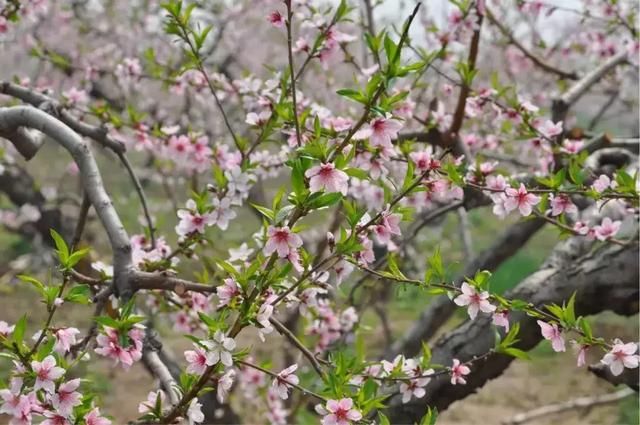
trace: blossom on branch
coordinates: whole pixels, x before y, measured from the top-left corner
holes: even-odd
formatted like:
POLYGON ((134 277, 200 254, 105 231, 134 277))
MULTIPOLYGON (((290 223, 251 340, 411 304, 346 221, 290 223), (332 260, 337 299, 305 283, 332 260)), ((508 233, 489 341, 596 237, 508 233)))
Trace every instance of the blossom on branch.
POLYGON ((467 310, 469 317, 473 320, 475 319, 479 311, 487 313, 491 313, 496 310, 496 306, 493 305, 488 301, 489 297, 489 293, 485 291, 479 293, 474 287, 464 282, 461 286, 461 294, 454 299, 454 303, 460 306, 468 306, 467 310))

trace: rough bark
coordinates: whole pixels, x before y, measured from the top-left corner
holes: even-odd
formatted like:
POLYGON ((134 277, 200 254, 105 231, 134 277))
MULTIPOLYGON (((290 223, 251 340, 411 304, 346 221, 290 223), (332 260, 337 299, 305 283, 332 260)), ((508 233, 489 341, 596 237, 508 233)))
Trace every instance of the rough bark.
POLYGON ((119 295, 127 299, 132 295, 132 289, 129 283, 129 278, 133 270, 129 237, 104 187, 99 169, 89 147, 78 134, 62 122, 50 115, 38 109, 28 106, 14 106, 0 109, 0 132, 11 132, 20 127, 32 128, 40 131, 50 137, 67 150, 79 167, 83 188, 108 235, 113 252, 114 276, 116 285, 119 295))
MULTIPOLYGON (((479 270, 485 270, 494 271, 505 261, 518 252, 521 247, 544 225, 544 220, 535 219, 516 223, 508 229, 487 249, 475 257, 455 280, 455 284, 461 284, 465 276, 471 276, 479 270)), ((445 295, 434 299, 422 313, 407 333, 390 347, 385 355, 386 358, 392 358, 401 353, 411 356, 419 352, 422 342, 431 338, 435 333, 451 316, 457 307, 445 295)))
MULTIPOLYGON (((506 295, 510 298, 523 299, 539 307, 552 303, 560 304, 576 293, 576 313, 580 315, 592 315, 609 309, 619 314, 628 315, 638 313, 638 243, 632 243, 626 246, 606 246, 595 249, 595 243, 576 237, 560 243, 540 269, 528 277, 506 295)), ((488 381, 501 375, 514 359, 505 355, 494 354, 474 364, 466 385, 451 385, 448 376, 443 375, 433 379, 426 387, 426 397, 403 404, 397 399, 392 400, 388 415, 393 424, 412 423, 419 420, 429 405, 444 411, 452 403, 474 393, 488 381)), ((433 347, 433 362, 437 364, 449 364, 452 358, 468 361, 489 351, 495 344, 494 328, 489 315, 483 315, 472 321, 468 321, 439 339, 433 347)), ((521 313, 512 313, 511 321, 520 323, 520 341, 516 346, 523 350, 529 350, 536 346, 542 339, 536 320, 521 313)))

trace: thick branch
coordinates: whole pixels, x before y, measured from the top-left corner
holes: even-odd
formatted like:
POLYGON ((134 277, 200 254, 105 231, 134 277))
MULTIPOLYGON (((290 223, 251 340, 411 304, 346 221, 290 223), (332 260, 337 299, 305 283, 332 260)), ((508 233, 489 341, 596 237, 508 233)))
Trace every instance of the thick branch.
POLYGON ((169 290, 181 295, 186 291, 191 291, 205 293, 212 293, 216 291, 216 287, 211 285, 200 284, 175 277, 165 273, 153 273, 140 271, 136 271, 132 276, 131 283, 132 287, 136 290, 141 289, 146 289, 169 290))
POLYGON ((23 127, 19 127, 9 132, 0 132, 0 137, 7 139, 12 143, 25 160, 30 160, 37 152, 45 141, 38 135, 31 132, 23 127))
MULTIPOLYGON (((488 248, 474 258, 454 281, 459 284, 463 281, 465 276, 472 276, 479 270, 486 270, 493 271, 519 251, 535 233, 543 227, 544 221, 539 219, 517 222, 509 228, 488 248)), ((398 354, 413 355, 419 352, 422 342, 431 338, 437 331, 451 316, 456 311, 456 306, 444 295, 433 300, 421 314, 406 334, 392 345, 384 357, 391 358, 398 354)))
POLYGON ((624 369, 623 373, 617 376, 612 374, 610 369, 607 365, 600 363, 589 365, 588 370, 593 373, 597 377, 609 382, 615 386, 620 385, 626 385, 635 391, 638 392, 640 388, 638 369, 624 369))
POLYGON ((519 50, 537 67, 548 73, 554 74, 563 79, 578 80, 578 75, 574 72, 567 72, 554 67, 546 63, 536 56, 521 44, 514 36, 509 29, 504 26, 493 14, 490 9, 485 6, 486 15, 490 22, 497 27, 502 34, 509 39, 509 42, 515 46, 519 50))
POLYGON ((15 106, 6 108, 0 108, 0 131, 11 131, 19 127, 27 127, 39 130, 56 141, 68 151, 78 165, 84 190, 92 204, 108 235, 113 252, 113 261, 116 287, 120 295, 128 298, 132 293, 129 281, 129 275, 132 269, 131 250, 129 238, 107 192, 105 191, 100 172, 88 145, 84 142, 80 136, 66 125, 45 112, 29 106, 15 106))
POLYGON ((19 85, 7 82, 0 82, 0 93, 8 95, 19 99, 37 108, 48 106, 54 109, 60 120, 77 133, 81 135, 92 139, 115 152, 125 152, 125 147, 122 143, 111 138, 108 134, 106 128, 88 124, 74 117, 69 111, 65 109, 55 100, 45 95, 19 85))
POLYGON ((516 414, 511 418, 503 421, 503 425, 517 425, 529 422, 547 416, 561 413, 572 410, 590 409, 596 406, 600 406, 615 403, 635 393, 629 387, 613 393, 586 397, 581 397, 563 402, 540 407, 527 412, 516 414))
POLYGON ((594 69, 583 77, 561 96, 553 101, 552 110, 552 118, 554 122, 563 121, 569 108, 579 100, 592 86, 598 82, 609 72, 617 66, 627 60, 627 51, 623 50, 610 58, 599 66, 594 69))
MULTIPOLYGON (((538 307, 552 303, 561 304, 576 293, 576 315, 589 315, 609 310, 628 315, 638 313, 638 284, 639 274, 637 265, 638 245, 634 244, 623 247, 607 245, 593 252, 595 243, 577 236, 559 244, 542 267, 507 294, 508 298, 526 300, 538 307)), ((466 385, 451 385, 447 375, 433 379, 426 389, 427 397, 403 405, 396 399, 388 413, 392 423, 414 423, 426 412, 426 406, 432 406, 441 411, 446 409, 450 404, 475 392, 489 380, 500 376, 513 360, 510 356, 492 354, 473 368, 466 385)), ((454 357, 464 362, 486 353, 494 347, 496 341, 490 315, 484 315, 473 321, 468 321, 453 331, 440 338, 433 348, 433 362, 439 364, 449 364, 454 357)), ((515 346, 523 350, 529 350, 537 345, 542 339, 539 328, 534 318, 516 312, 511 314, 511 321, 520 323, 519 343, 515 346)))
MULTIPOLYGON (((463 153, 462 145, 458 136, 458 132, 462 127, 465 113, 466 101, 472 89, 465 83, 460 89, 459 95, 451 126, 447 133, 447 141, 450 145, 455 141, 455 148, 454 153, 458 155, 463 153)), ((483 21, 483 16, 478 8, 477 28, 474 31, 471 41, 467 62, 467 64, 469 71, 475 70, 479 47, 481 29, 483 21)))

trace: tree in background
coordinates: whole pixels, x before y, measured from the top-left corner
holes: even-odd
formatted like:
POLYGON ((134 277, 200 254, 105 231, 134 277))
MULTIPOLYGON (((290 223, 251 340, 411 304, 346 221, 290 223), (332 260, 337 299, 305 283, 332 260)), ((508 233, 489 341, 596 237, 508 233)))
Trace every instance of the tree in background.
POLYGON ((12 423, 107 425, 112 420, 83 377, 97 359, 106 358, 125 370, 140 361, 157 380, 132 423, 236 423, 256 419, 278 424, 305 422, 311 416, 325 425, 357 423, 435 423, 438 412, 475 391, 544 339, 556 353, 575 350, 578 368, 585 366, 587 352, 602 358, 588 369, 605 380, 638 389, 638 344, 596 335, 586 316, 609 310, 628 316, 638 312, 638 40, 635 1, 582 1, 569 6, 538 1, 451 1, 440 6, 412 4, 403 21, 391 19, 394 2, 237 1, 169 2, 0 0, 1 79, 0 136, 3 142, 0 190, 7 196, 1 216, 4 227, 31 241, 28 268, 12 262, 7 273, 32 287, 46 316, 45 323, 27 331, 29 312, 14 322, 0 321, 4 389, 0 390, 0 411, 12 423), (543 227, 553 228, 558 242, 540 268, 504 294, 491 288, 491 274, 543 227), (399 339, 392 334, 389 304, 401 290, 411 290, 427 307, 399 339), (484 220, 510 223, 479 251, 467 211, 485 209, 484 220), (459 217, 456 234, 443 234, 443 248, 424 250, 419 236, 424 228, 440 228, 449 214, 459 217), (168 324, 193 344, 181 356, 171 356, 154 326, 168 324), (56 314, 76 303, 90 316, 84 329, 73 328, 56 314), (369 342, 363 314, 371 310, 377 317, 387 348, 369 342), (469 319, 431 343, 427 343, 458 308, 466 311, 469 319), (452 274, 450 247, 453 239, 464 250, 464 270, 452 274), (40 170, 50 184, 38 185, 34 166, 47 151, 52 158, 40 170), (619 134, 598 131, 609 113, 615 117, 619 134), (127 202, 114 202, 113 194, 124 190, 127 202), (55 250, 55 266, 42 254, 55 250), (124 215, 139 209, 140 221, 124 215), (61 168, 58 157, 73 160, 61 168))

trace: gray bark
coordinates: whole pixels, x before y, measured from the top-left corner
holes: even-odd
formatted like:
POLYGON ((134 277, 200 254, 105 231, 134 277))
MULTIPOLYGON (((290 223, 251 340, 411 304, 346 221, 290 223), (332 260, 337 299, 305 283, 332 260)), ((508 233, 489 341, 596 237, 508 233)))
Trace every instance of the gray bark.
MULTIPOLYGON (((609 309, 619 314, 628 315, 638 313, 638 245, 636 240, 625 247, 609 245, 595 249, 595 243, 580 237, 575 237, 559 244, 539 270, 528 277, 506 295, 510 298, 526 300, 539 307, 553 303, 560 304, 576 293, 576 315, 592 315, 609 309)), ((501 375, 514 359, 504 355, 494 354, 474 364, 466 385, 451 385, 447 374, 433 379, 426 387, 426 397, 403 404, 397 399, 393 399, 387 412, 392 424, 412 423, 419 420, 429 405, 443 411, 452 403, 474 393, 488 381, 501 375)), ((488 352, 495 344, 494 328, 489 315, 482 315, 473 321, 468 321, 439 339, 432 348, 434 363, 448 365, 454 357, 464 362, 488 352)), ((512 313, 511 321, 520 323, 519 341, 516 347, 526 351, 536 346, 542 339, 536 320, 522 313, 512 313)))

